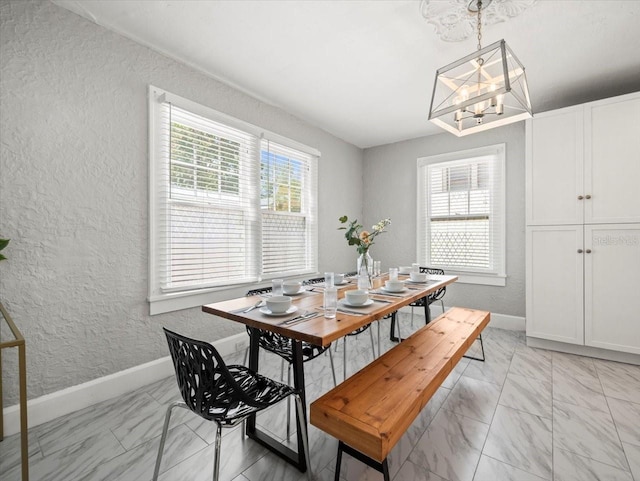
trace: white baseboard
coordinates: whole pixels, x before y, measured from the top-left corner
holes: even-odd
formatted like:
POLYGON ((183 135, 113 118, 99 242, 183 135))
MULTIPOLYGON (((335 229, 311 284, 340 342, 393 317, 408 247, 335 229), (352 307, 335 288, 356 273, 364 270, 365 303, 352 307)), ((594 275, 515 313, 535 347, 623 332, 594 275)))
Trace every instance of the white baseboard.
MULTIPOLYGON (((168 356, 106 376, 27 401, 28 421, 29 428, 39 425, 59 417, 95 404, 124 394, 140 387, 140 379, 145 379, 144 384, 150 384, 174 374, 172 359, 168 356)), ((213 344, 222 356, 229 355, 248 346, 248 337, 246 333, 239 334, 215 341, 213 344)), ((3 410, 4 416, 4 435, 9 436, 19 432, 20 426, 20 414, 19 405, 13 405, 3 410)))
MULTIPOLYGON (((491 312, 491 319, 489 325, 489 327, 511 330, 525 331, 525 318, 523 317, 507 315, 491 312)), ((433 319, 442 314, 442 307, 438 304, 431 304, 431 315, 433 319)), ((414 314, 419 315, 423 314, 422 308, 415 308, 414 314)), ((411 310, 411 307, 405 307, 399 310, 410 314, 411 310)), ((445 310, 451 309, 449 306, 445 306, 445 310)))
MULTIPOLYGON (((144 379, 146 385, 170 376, 174 373, 172 361, 168 356, 150 362, 37 398, 28 401, 27 405, 28 415, 28 424, 30 428, 95 404, 124 394, 140 387, 140 379, 144 379)), ((228 355, 248 347, 248 336, 244 332, 214 342, 213 344, 222 356, 228 355)), ((491 313, 490 327, 514 330, 525 330, 525 320, 521 317, 491 313)), ((19 404, 4 409, 4 425, 5 437, 19 432, 19 404)), ((442 313, 440 306, 432 305, 432 314, 434 318, 442 313)), ((410 313, 410 308, 402 308, 401 311, 410 313)), ((417 316, 421 313, 416 310, 417 316)))

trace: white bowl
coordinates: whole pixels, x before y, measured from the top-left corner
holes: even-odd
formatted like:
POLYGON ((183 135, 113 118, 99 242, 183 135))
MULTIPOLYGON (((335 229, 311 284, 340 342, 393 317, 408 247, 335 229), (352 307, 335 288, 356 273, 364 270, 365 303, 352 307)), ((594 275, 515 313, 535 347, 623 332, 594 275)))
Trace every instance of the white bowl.
POLYGON ((399 274, 409 274, 411 271, 411 266, 400 266, 399 269, 399 274))
POLYGON ((427 274, 425 273, 417 272, 412 272, 411 271, 410 276, 411 281, 418 282, 425 282, 427 279, 427 274))
POLYGON ((399 280, 387 280, 385 283, 385 288, 387 291, 394 292, 402 291, 404 288, 404 282, 399 280))
POLYGON ((294 294, 298 293, 302 285, 303 284, 299 281, 285 281, 283 284, 283 293, 286 294, 294 294))
POLYGON ((334 273, 334 284, 339 285, 337 284, 341 284, 344 280, 344 274, 342 274, 334 273))
POLYGON ((369 298, 368 291, 364 290, 350 290, 346 291, 345 295, 349 304, 356 305, 361 305, 365 303, 369 298))
POLYGON ((291 298, 284 296, 272 296, 266 300, 267 308, 273 313, 284 313, 291 305, 291 298))

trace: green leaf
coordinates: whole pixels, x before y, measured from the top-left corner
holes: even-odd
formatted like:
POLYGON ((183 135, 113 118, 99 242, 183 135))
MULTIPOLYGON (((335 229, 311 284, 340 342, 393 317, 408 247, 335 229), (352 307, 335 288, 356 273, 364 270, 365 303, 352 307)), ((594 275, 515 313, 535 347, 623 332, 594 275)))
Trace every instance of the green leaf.
POLYGON ((0 262, 1 260, 5 260, 7 259, 4 255, 0 254, 0 262))
POLYGON ((340 222, 343 223, 347 222, 348 219, 346 215, 345 216, 341 216, 339 219, 340 222))
POLYGON ((10 241, 9 239, 0 239, 0 250, 4 249, 7 246, 10 241))

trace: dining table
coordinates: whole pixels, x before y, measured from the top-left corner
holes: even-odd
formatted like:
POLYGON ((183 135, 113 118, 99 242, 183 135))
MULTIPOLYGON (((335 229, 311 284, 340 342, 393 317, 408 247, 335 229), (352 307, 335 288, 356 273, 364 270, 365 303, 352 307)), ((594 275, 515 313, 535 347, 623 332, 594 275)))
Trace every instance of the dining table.
POLYGON ((399 279, 405 281, 405 286, 400 292, 390 292, 385 289, 385 281, 389 278, 387 273, 373 278, 369 296, 371 301, 362 306, 348 305, 344 295, 347 290, 357 288, 357 279, 346 278, 344 282, 338 285, 338 306, 335 318, 325 318, 323 307, 324 283, 301 287, 299 292, 292 296, 292 307, 287 314, 275 315, 263 307, 256 307, 256 296, 247 296, 204 305, 202 311, 225 319, 247 325, 250 333, 249 368, 257 373, 259 366, 259 330, 271 331, 292 339, 293 362, 292 366, 294 387, 301 396, 304 420, 296 416, 297 430, 297 452, 257 427, 255 415, 250 416, 246 423, 246 435, 304 472, 307 468, 307 461, 304 456, 300 425, 307 422, 302 346, 303 341, 325 347, 363 326, 382 319, 404 307, 457 280, 457 276, 447 275, 431 275, 426 282, 412 282, 408 276, 399 275, 399 279))

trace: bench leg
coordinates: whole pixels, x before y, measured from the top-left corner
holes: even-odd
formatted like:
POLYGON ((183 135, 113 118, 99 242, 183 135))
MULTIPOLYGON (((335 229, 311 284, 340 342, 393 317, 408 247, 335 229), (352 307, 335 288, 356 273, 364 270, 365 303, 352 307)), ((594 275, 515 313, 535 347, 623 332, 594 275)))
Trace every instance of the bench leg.
POLYGON ((485 354, 483 345, 482 334, 480 333, 478 337, 478 339, 480 342, 482 354, 482 358, 475 357, 471 356, 463 355, 463 357, 473 360, 475 360, 483 362, 485 361, 485 354))
POLYGON ((390 481, 390 478, 387 459, 385 458, 383 462, 381 463, 352 448, 341 441, 339 441, 336 469, 335 470, 335 476, 334 481, 339 481, 341 465, 342 453, 345 452, 353 457, 383 474, 384 481, 390 481))

